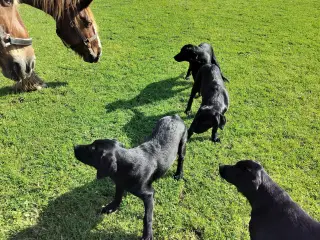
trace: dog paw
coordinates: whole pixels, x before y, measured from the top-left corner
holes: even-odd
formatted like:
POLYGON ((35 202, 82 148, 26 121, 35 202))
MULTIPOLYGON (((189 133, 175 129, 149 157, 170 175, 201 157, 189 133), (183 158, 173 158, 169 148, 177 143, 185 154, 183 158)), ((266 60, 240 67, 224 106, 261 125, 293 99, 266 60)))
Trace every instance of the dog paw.
POLYGON ((151 236, 142 237, 141 240, 152 240, 153 238, 152 234, 151 236))
POLYGON ((174 179, 177 180, 183 179, 183 174, 182 173, 180 174, 176 174, 174 175, 174 179))
POLYGON ((217 143, 221 143, 221 142, 220 138, 216 137, 218 138, 214 138, 213 137, 212 142, 217 143))
POLYGON ((102 214, 109 214, 116 211, 119 207, 119 205, 113 202, 112 202, 106 206, 102 208, 101 213, 102 214))
POLYGON ((190 80, 190 76, 186 76, 185 79, 186 80, 190 80))

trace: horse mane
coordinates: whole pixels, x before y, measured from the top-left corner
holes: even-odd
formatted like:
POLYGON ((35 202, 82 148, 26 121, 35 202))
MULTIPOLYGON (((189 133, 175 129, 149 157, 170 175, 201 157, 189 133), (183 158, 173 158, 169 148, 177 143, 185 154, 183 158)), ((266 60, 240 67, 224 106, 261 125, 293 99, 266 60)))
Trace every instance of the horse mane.
POLYGON ((62 18, 69 8, 70 9, 75 9, 76 5, 80 0, 32 0, 35 5, 40 7, 43 11, 51 15, 53 18, 58 19, 62 18))

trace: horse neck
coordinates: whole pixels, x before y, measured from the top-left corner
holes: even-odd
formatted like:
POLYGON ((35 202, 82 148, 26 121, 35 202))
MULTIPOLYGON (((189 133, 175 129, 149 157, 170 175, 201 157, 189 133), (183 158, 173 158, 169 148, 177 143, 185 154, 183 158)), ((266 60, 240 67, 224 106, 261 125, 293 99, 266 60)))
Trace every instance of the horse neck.
POLYGON ((54 17, 53 11, 50 11, 46 9, 44 9, 43 5, 39 2, 41 1, 29 0, 20 0, 20 3, 23 3, 31 6, 45 12, 53 17, 54 17))

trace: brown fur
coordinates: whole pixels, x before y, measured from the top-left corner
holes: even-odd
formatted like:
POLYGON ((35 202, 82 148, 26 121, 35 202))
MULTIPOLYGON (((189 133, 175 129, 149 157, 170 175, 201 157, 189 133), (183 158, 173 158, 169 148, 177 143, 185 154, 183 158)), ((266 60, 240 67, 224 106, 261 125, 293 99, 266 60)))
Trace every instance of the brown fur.
MULTIPOLYGON (((4 76, 10 79, 17 81, 29 77, 32 71, 27 71, 27 67, 34 66, 34 58, 35 60, 34 49, 30 46, 19 46, 13 45, 5 47, 0 42, 0 67, 2 70, 4 76)), ((20 16, 17 8, 19 1, 15 0, 13 5, 6 3, 2 0, 0 0, 0 24, 1 26, 0 33, 4 38, 5 34, 9 34, 13 37, 20 38, 28 38, 29 35, 24 25, 20 16)))
POLYGON ((66 10, 67 9, 69 8, 74 9, 79 0, 33 0, 34 4, 41 6, 41 9, 47 13, 52 16, 56 19, 59 19, 63 17, 66 10))
POLYGON ((34 72, 31 76, 16 83, 13 87, 14 92, 23 92, 34 91, 39 90, 46 87, 47 86, 41 78, 35 73, 34 72))

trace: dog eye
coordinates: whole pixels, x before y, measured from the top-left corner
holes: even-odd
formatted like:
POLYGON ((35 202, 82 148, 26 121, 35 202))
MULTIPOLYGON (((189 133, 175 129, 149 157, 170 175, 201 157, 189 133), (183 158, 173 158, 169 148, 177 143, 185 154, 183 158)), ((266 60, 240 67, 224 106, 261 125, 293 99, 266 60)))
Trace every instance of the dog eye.
POLYGON ((242 171, 248 171, 248 168, 242 165, 237 165, 238 168, 242 171))
POLYGON ((95 146, 91 146, 90 149, 91 151, 95 151, 96 147, 95 149, 95 146))

